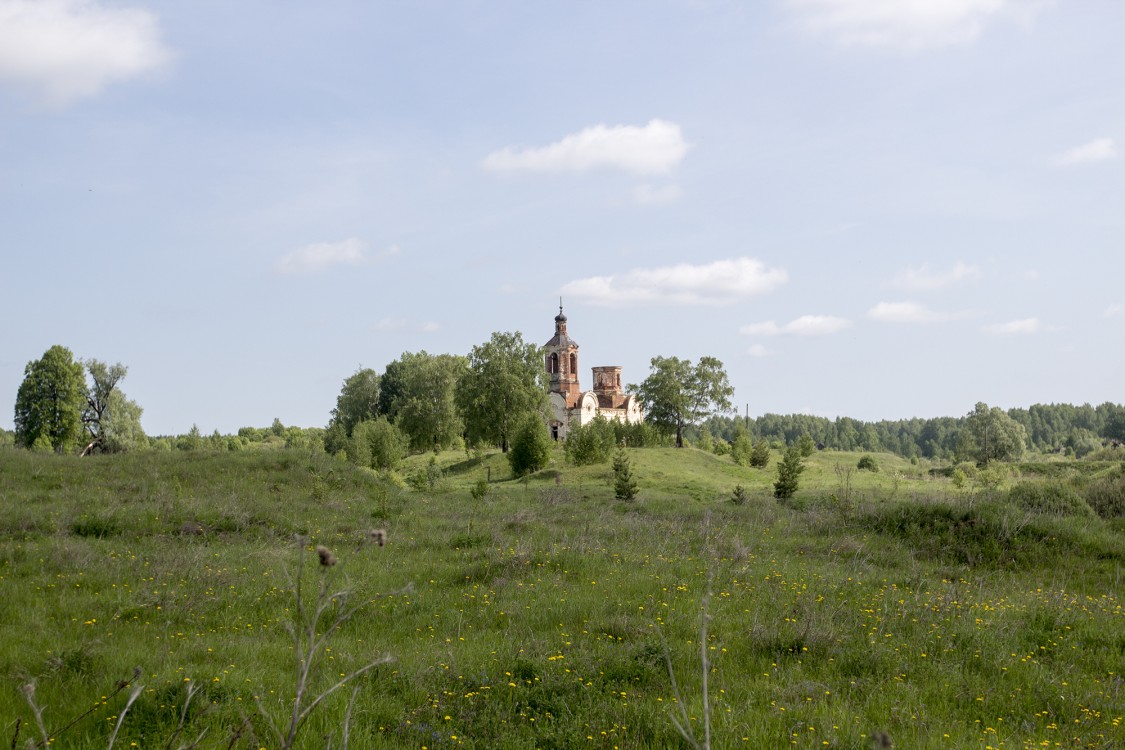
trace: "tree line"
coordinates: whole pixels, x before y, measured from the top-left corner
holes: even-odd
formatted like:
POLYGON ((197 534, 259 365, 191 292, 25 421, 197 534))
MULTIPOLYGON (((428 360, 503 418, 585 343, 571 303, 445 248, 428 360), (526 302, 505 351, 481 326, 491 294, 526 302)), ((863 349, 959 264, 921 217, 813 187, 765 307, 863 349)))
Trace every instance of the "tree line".
POLYGON ((1125 443, 1125 406, 1107 402, 1098 406, 1061 404, 1037 404, 1027 408, 1014 408, 1006 411, 980 404, 963 417, 917 418, 866 422, 846 417, 830 418, 799 414, 767 414, 749 419, 732 415, 713 415, 704 422, 693 436, 697 441, 705 431, 709 438, 732 442, 741 429, 753 436, 788 445, 807 435, 819 446, 830 450, 889 452, 905 457, 953 460, 965 454, 973 434, 969 428, 972 416, 985 408, 990 416, 999 412, 1020 427, 1026 448, 1038 453, 1058 453, 1082 457, 1108 445, 1125 443))

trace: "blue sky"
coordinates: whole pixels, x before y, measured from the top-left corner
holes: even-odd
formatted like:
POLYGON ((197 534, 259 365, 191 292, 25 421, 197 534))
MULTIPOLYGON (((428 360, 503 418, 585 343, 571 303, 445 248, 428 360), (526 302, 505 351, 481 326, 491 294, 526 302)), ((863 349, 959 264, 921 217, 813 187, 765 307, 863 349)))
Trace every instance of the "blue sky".
POLYGON ((539 345, 550 339, 561 294, 587 386, 592 365, 621 364, 628 383, 642 380, 652 356, 717 357, 726 364, 740 410, 878 419, 962 415, 980 400, 1007 408, 1041 402, 1122 402, 1125 376, 1125 3, 1110 0, 813 0, 556 3, 488 2, 110 2, 106 0, 0 0, 0 295, 6 312, 0 340, 0 425, 9 428, 24 366, 54 345, 130 368, 122 388, 145 409, 142 424, 151 435, 284 424, 324 426, 343 380, 360 366, 380 369, 405 351, 466 353, 496 330, 517 330, 539 345))

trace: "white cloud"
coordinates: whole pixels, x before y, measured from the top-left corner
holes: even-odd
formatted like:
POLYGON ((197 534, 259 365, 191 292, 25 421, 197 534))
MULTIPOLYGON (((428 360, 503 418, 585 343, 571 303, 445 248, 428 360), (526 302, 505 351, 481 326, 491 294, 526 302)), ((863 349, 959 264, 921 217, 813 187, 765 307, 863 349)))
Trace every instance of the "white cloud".
POLYGON ((1107 318, 1119 317, 1125 315, 1125 304, 1114 303, 1109 305, 1103 312, 1103 316, 1107 318))
POLYGON ((851 327, 852 322, 844 318, 835 316, 815 315, 804 315, 793 320, 783 326, 779 326, 773 321, 745 325, 740 328, 740 334, 756 336, 799 335, 809 336, 814 335, 826 335, 836 333, 851 327))
POLYGON ((671 184, 659 186, 655 186, 647 184, 643 184, 634 189, 633 194, 635 200, 641 204, 652 204, 656 205, 673 203, 680 198, 682 192, 679 186, 675 184, 671 184))
POLYGON ((660 174, 670 172, 684 157, 689 147, 683 138, 678 124, 653 118, 646 126, 606 126, 600 124, 566 136, 559 141, 543 147, 517 148, 509 146, 488 155, 483 162, 485 168, 492 171, 580 172, 596 168, 614 168, 637 174, 660 174))
POLYGON ((979 280, 983 275, 979 268, 958 261, 951 270, 944 272, 933 272, 926 263, 917 268, 909 268, 901 272, 890 281, 889 285, 894 287, 911 290, 934 290, 979 280))
POLYGON ((96 95, 108 84, 129 79, 161 66, 171 58, 171 53, 162 43, 156 15, 144 9, 104 5, 97 0, 0 0, 0 83, 7 82, 32 92, 34 96, 50 106, 62 106, 82 98, 96 95))
POLYGON ((989 24, 997 20, 1008 19, 1027 23, 1047 3, 1042 0, 788 0, 788 4, 805 26, 814 33, 827 35, 842 44, 876 47, 913 51, 974 42, 989 24))
POLYGON ((748 352, 752 357, 759 358, 763 358, 772 355, 772 351, 760 344, 755 344, 749 348, 748 352))
POLYGON ((933 311, 918 303, 912 302, 901 302, 895 303, 881 302, 865 313, 868 318, 884 322, 923 323, 937 322, 951 319, 953 316, 948 313, 933 311))
POLYGON ((995 335, 1021 335, 1038 333, 1044 331, 1044 327, 1038 318, 1032 318, 1015 320, 1005 323, 986 326, 982 329, 987 333, 995 335))
POLYGON ((1113 138, 1103 137, 1065 151, 1054 158, 1054 163, 1059 166, 1071 166, 1115 159, 1119 155, 1113 138))
POLYGON ((759 260, 748 258, 736 258, 703 265, 682 264, 648 269, 634 269, 625 274, 593 277, 571 281, 561 288, 560 293, 565 297, 576 297, 594 304, 617 306, 652 303, 688 305, 709 305, 729 303, 741 298, 769 292, 786 282, 788 278, 786 270, 767 267, 759 260))
MULTIPOLYGON (((294 275, 320 272, 332 266, 341 265, 355 266, 363 264, 366 260, 364 243, 355 237, 335 243, 314 243, 295 250, 280 259, 276 267, 279 274, 294 275)), ((398 253, 398 248, 393 246, 384 255, 398 253)))

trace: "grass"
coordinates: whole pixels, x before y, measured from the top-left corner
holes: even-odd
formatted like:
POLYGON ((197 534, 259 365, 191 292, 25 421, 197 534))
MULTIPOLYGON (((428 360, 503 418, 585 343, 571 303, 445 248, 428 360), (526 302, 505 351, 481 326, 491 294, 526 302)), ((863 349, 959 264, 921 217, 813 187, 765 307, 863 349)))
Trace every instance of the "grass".
MULTIPOLYGON (((288 451, 217 454, 156 453, 83 459, 0 450, 0 671, 9 686, 0 690, 0 742, 8 744, 22 721, 17 747, 38 736, 21 687, 34 679, 45 725, 51 730, 92 709, 57 741, 63 747, 106 748, 130 690, 111 692, 139 666, 141 690, 120 727, 114 747, 165 747, 180 726, 188 684, 196 689, 177 743, 204 734, 201 747, 273 747, 258 706, 277 718, 291 715, 295 688, 292 579, 300 534, 310 562, 321 544, 340 560, 333 570, 363 612, 338 626, 306 688, 314 696, 387 651, 395 661, 374 667, 325 699, 305 722, 301 747, 340 746, 347 726, 351 748, 686 748, 672 718, 686 722, 699 738, 709 714, 711 747, 868 748, 877 732, 908 748, 1125 747, 1125 607, 1125 533, 1097 516, 1038 512, 1008 501, 1009 486, 1066 470, 1010 476, 1000 488, 958 490, 929 466, 877 453, 878 471, 852 474, 850 508, 835 503, 837 464, 855 466, 860 454, 823 452, 810 456, 797 496, 783 504, 771 497, 777 456, 761 471, 691 449, 630 450, 641 493, 631 504, 614 501, 610 464, 572 468, 556 452, 551 467, 525 480, 513 479, 504 456, 443 453, 436 458, 443 475, 430 491, 407 490, 325 456, 288 451), (362 545, 371 527, 387 528, 386 548, 362 545), (490 492, 476 500, 469 490, 491 470, 490 492), (706 715, 700 654, 709 664, 706 715), (729 500, 736 484, 745 488, 744 505, 729 500), (677 702, 666 662, 670 661, 681 690, 677 702)), ((402 476, 425 470, 429 455, 409 458, 402 476)))

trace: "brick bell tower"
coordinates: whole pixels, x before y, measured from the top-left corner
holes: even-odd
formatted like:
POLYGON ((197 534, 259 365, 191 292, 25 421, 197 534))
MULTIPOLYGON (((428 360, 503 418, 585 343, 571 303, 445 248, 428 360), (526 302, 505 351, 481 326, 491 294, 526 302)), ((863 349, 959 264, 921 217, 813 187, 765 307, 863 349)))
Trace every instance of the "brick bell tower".
POLYGON ((579 345, 567 335, 567 319, 563 312, 562 304, 560 299, 559 313, 555 318, 555 335, 545 344, 545 364, 549 379, 549 391, 562 395, 568 409, 576 407, 581 394, 578 378, 578 363, 577 352, 579 345))

